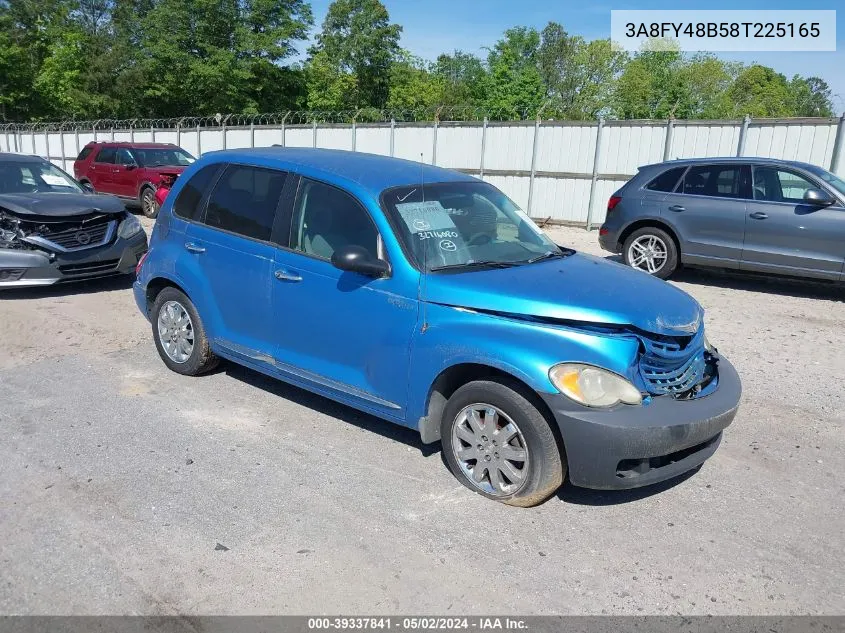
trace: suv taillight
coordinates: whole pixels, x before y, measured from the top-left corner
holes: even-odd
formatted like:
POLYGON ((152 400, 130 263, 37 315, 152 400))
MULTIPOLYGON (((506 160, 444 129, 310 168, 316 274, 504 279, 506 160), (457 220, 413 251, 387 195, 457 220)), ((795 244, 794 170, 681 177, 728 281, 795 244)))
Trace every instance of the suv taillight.
POLYGON ((622 200, 621 196, 611 196, 608 201, 607 208, 607 212, 611 212, 618 204, 622 200))
POLYGON ((139 259, 135 270, 136 276, 139 275, 143 264, 149 252, 150 251, 147 251, 143 253, 139 259))

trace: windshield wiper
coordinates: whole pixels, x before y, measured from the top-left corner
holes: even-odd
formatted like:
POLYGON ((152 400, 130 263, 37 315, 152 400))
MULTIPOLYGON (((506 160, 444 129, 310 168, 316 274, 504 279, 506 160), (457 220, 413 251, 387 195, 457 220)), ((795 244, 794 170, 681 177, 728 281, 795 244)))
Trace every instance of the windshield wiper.
POLYGON ((529 259, 522 263, 531 264, 542 260, 556 258, 561 258, 573 254, 571 253, 575 251, 559 251, 553 251, 547 252, 529 259))
POLYGON ((520 265, 525 262, 512 261, 514 262, 508 262, 488 260, 482 260, 472 262, 451 264, 436 266, 429 269, 432 272, 450 269, 487 267, 488 268, 507 268, 520 265))

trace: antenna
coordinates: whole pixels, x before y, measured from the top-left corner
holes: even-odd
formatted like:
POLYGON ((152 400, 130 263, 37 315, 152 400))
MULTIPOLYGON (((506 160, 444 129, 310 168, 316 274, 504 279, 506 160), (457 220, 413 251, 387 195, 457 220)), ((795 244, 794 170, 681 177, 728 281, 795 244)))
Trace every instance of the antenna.
MULTIPOLYGON (((420 280, 421 287, 418 290, 418 295, 422 305, 422 319, 421 334, 428 330, 427 313, 427 257, 428 245, 426 240, 422 240, 423 248, 423 268, 420 280)), ((422 201, 425 204, 424 175, 423 153, 421 151, 420 156, 420 182, 422 201)))

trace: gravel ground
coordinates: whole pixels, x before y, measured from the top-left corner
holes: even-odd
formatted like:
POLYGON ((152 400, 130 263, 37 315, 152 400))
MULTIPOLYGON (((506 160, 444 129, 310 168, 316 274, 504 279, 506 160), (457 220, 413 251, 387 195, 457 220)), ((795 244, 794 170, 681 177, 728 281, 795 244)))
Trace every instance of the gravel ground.
MULTIPOLYGON (((715 456, 693 475, 648 489, 615 493, 584 491, 565 485, 557 496, 538 508, 524 511, 487 501, 458 485, 441 462, 439 451, 423 447, 413 433, 230 364, 203 378, 190 379, 168 372, 155 354, 147 322, 136 312, 128 282, 111 281, 0 294, 0 609, 2 614, 454 613, 585 614, 845 614, 845 513, 842 354, 845 292, 835 288, 686 271, 674 282, 704 304, 710 339, 734 362, 745 384, 741 409, 715 456)), ((595 233, 559 228, 549 230, 557 242, 599 254, 595 233)))

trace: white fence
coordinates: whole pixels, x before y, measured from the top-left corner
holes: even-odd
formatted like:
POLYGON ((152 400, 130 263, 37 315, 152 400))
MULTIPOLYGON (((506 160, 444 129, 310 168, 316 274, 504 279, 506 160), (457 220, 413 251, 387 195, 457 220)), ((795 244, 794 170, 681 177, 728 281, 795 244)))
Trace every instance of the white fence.
POLYGON ((332 148, 382 154, 439 165, 476 175, 500 188, 535 219, 592 227, 602 222, 608 197, 636 172, 638 166, 675 158, 730 156, 774 157, 813 163, 845 177, 845 116, 838 119, 748 119, 733 121, 604 121, 584 123, 551 121, 398 123, 218 126, 210 127, 133 127, 126 129, 75 128, 68 124, 0 127, 0 151, 14 151, 41 155, 70 172, 79 150, 90 141, 168 142, 179 145, 196 156, 214 150, 275 145, 332 148))

